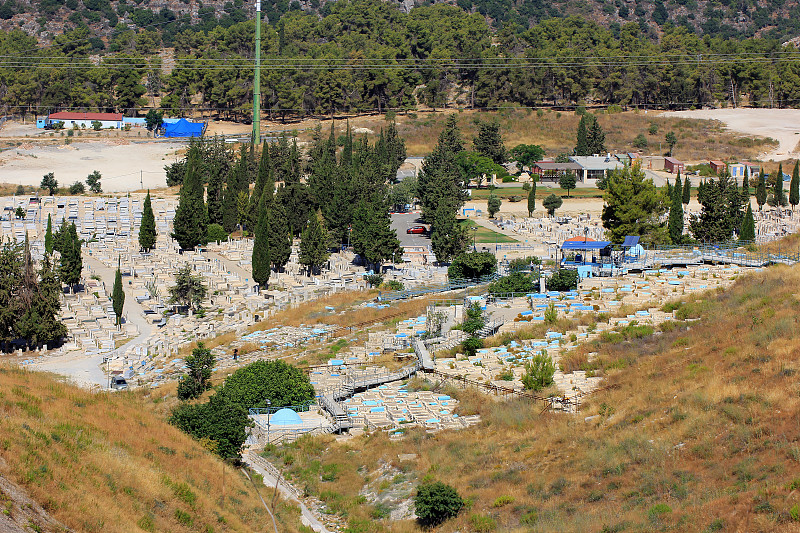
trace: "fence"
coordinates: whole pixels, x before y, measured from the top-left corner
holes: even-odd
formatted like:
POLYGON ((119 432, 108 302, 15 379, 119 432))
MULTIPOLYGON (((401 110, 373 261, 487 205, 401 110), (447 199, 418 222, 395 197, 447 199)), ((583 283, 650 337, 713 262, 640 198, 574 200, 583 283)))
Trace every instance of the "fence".
POLYGON ((386 293, 381 295, 381 299, 389 301, 411 298, 427 294, 464 289, 488 283, 499 278, 499 274, 494 274, 475 279, 448 280, 448 282, 436 285, 386 293))

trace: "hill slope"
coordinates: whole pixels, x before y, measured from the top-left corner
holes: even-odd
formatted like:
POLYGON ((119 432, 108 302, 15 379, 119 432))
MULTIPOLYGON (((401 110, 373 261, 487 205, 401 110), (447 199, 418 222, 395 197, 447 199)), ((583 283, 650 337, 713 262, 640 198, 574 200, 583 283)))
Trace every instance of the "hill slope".
MULTIPOLYGON (((675 307, 679 319, 701 318, 697 321, 678 320, 651 337, 615 344, 598 342, 585 348, 600 355, 583 368, 606 375, 605 388, 588 397, 580 415, 540 414, 540 408, 520 403, 508 405, 471 392, 446 391, 459 396, 466 413, 479 412, 484 423, 472 429, 431 435, 411 430, 403 441, 391 441, 385 436, 368 436, 340 444, 324 438, 301 441, 286 450, 271 450, 272 459, 292 458, 286 471, 310 492, 318 494, 336 512, 346 514, 353 525, 401 510, 414 491, 405 488, 427 478, 451 483, 471 505, 456 518, 444 524, 439 531, 711 531, 796 532, 800 526, 800 337, 798 326, 800 268, 778 267, 740 278, 728 292, 698 295, 675 307)), ((411 521, 403 524, 378 520, 374 530, 409 531, 418 529, 411 521)))
MULTIPOLYGON (((84 532, 185 531, 272 531, 272 523, 254 488, 237 469, 226 465, 224 477, 222 462, 190 438, 162 420, 139 394, 93 394, 59 382, 49 376, 0 366, 0 413, 3 419, 0 430, 0 475, 21 487, 53 518, 71 530, 84 532)), ((16 519, 25 498, 9 495, 13 486, 0 478, 0 505, 11 520, 16 519)), ((297 522, 294 508, 279 505, 279 520, 285 523, 284 530, 291 531, 297 522)), ((44 531, 59 531, 54 521, 40 515, 31 522, 44 531)), ((17 522, 30 519, 22 515, 17 522)))
MULTIPOLYGON (((764 1, 744 0, 736 3, 705 0, 590 0, 583 2, 560 0, 546 2, 539 0, 441 0, 432 2, 423 0, 399 0, 390 3, 407 12, 418 6, 436 3, 455 4, 464 11, 483 14, 498 29, 508 22, 527 28, 544 20, 575 15, 609 26, 637 22, 654 32, 668 25, 682 25, 697 33, 730 37, 766 36, 786 40, 800 33, 800 4, 773 0, 764 1)), ((209 30, 218 25, 226 27, 254 16, 254 2, 211 0, 199 3, 182 0, 140 0, 132 4, 118 0, 0 0, 0 28, 7 29, 22 27, 28 34, 44 37, 57 34, 81 24, 88 25, 95 34, 106 32, 120 23, 141 27, 149 26, 172 37, 190 26, 209 30)), ((261 4, 266 20, 274 24, 287 12, 299 10, 323 14, 329 13, 328 4, 336 0, 266 0, 261 4)))

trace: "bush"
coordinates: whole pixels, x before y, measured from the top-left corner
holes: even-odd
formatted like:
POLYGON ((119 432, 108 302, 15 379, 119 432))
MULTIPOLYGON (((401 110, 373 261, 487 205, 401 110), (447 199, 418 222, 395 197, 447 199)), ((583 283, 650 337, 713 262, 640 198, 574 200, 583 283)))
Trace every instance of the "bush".
POLYGON ((454 488, 441 482, 434 482, 424 484, 419 486, 415 498, 415 509, 419 522, 425 526, 432 526, 437 525, 452 517, 456 516, 464 506, 464 501, 454 488))
POLYGON ((659 517, 664 514, 670 513, 672 510, 670 506, 664 503, 658 503, 650 508, 648 514, 651 519, 659 517))
POLYGON ((507 276, 503 276, 489 285, 489 292, 495 295, 499 294, 518 293, 529 293, 535 291, 538 278, 530 274, 526 274, 522 272, 515 272, 507 276))
POLYGON ((483 343, 482 339, 475 337, 469 337, 462 342, 462 348, 466 356, 471 357, 475 355, 478 349, 483 348, 483 343))
POLYGON ((648 142, 645 136, 643 136, 645 135, 640 133, 634 140, 632 145, 636 148, 640 149, 644 149, 648 147, 648 142))
POLYGON ((554 324, 557 320, 557 311, 554 304, 550 303, 546 309, 544 313, 544 321, 549 324, 554 324))
POLYGON ((76 182, 69 186, 69 193, 73 195, 76 195, 85 193, 85 187, 83 183, 79 181, 76 181, 76 182))
POLYGON ((522 190, 527 191, 528 191, 532 188, 531 187, 530 183, 526 182, 522 184, 522 190))
POLYGON ((475 514, 470 516, 470 523, 472 531, 479 533, 486 533, 493 531, 497 528, 497 522, 492 516, 475 514))
POLYGON ((396 280, 390 280, 383 284, 383 286, 387 289, 385 290, 394 291, 403 291, 404 287, 403 283, 396 280))
POLYGON ((468 253, 463 253, 455 257, 448 269, 448 276, 451 280, 458 279, 474 279, 493 274, 497 271, 497 262, 495 257, 492 253, 486 252, 472 252, 468 253))
POLYGON ((576 270, 560 269, 547 280, 546 285, 547 290, 552 291, 567 291, 576 289, 578 281, 578 274, 576 270))
POLYGON ((371 287, 377 287, 381 285, 383 281, 383 276, 379 274, 372 274, 365 276, 365 279, 370 286, 371 287))
POLYGON ((525 364, 526 371, 521 380, 525 389, 538 391, 553 384, 553 376, 555 372, 555 366, 551 358, 543 351, 539 354, 534 356, 532 360, 525 364))
POLYGON ((558 196, 551 194, 545 198, 542 203, 543 207, 547 210, 549 216, 553 216, 556 210, 562 206, 563 200, 558 196))
POLYGON ((226 241, 228 238, 228 234, 221 225, 215 223, 211 223, 207 228, 207 242, 217 242, 226 241))

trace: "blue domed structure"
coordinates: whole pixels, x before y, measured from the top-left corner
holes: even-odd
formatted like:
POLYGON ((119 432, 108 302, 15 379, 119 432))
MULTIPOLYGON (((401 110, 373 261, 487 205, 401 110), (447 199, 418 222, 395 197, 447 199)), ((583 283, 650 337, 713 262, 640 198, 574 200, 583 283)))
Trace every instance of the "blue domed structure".
POLYGON ((270 425, 302 425, 303 421, 297 413, 291 409, 287 408, 282 408, 270 416, 270 425))

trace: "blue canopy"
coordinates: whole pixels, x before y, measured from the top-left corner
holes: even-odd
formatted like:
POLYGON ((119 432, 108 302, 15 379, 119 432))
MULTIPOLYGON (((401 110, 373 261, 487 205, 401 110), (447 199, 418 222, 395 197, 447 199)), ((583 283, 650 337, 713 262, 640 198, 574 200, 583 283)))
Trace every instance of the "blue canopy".
POLYGON ((626 236, 623 244, 622 245, 623 248, 629 248, 633 247, 637 245, 639 241, 639 236, 626 236))
POLYGON ((605 248, 611 244, 610 241, 566 241, 561 245, 562 250, 599 250, 605 248))
POLYGON ((164 137, 198 137, 202 136, 205 127, 205 123, 194 123, 182 118, 173 124, 164 124, 164 137))

